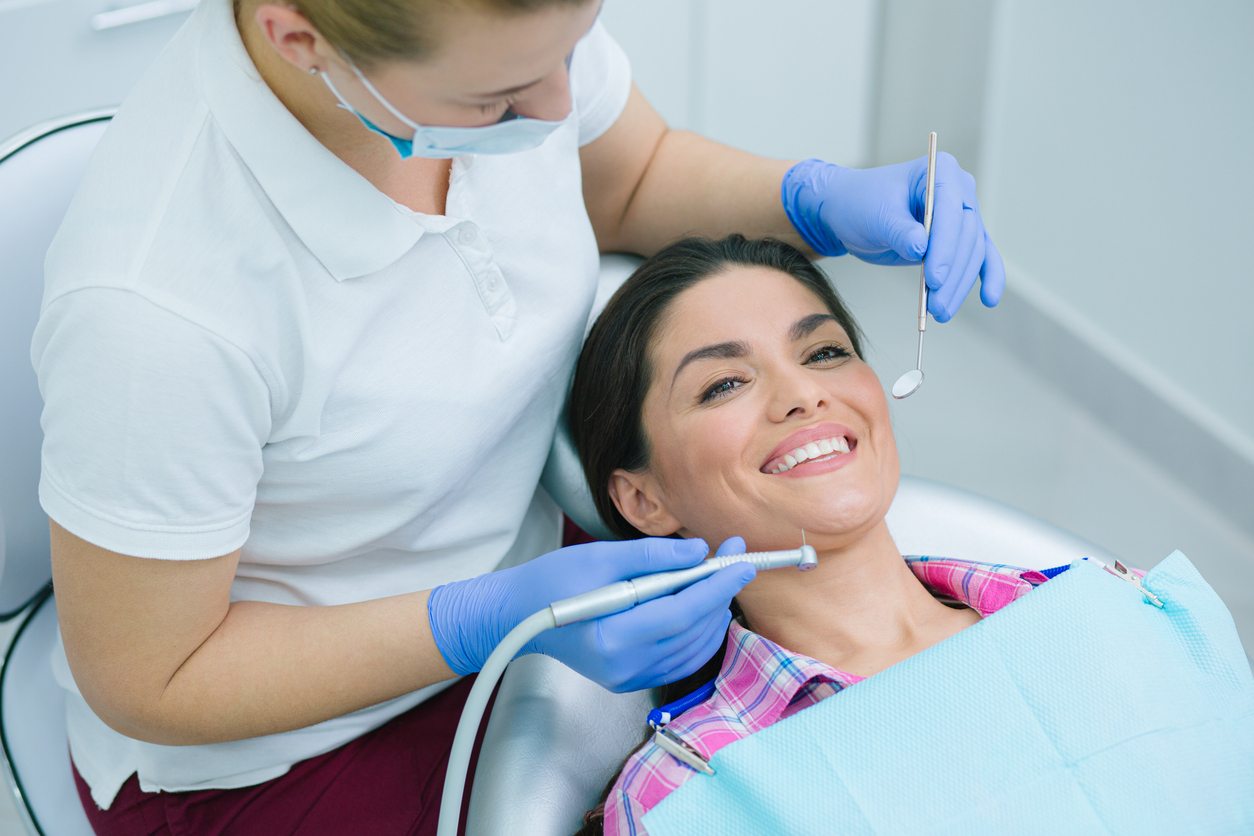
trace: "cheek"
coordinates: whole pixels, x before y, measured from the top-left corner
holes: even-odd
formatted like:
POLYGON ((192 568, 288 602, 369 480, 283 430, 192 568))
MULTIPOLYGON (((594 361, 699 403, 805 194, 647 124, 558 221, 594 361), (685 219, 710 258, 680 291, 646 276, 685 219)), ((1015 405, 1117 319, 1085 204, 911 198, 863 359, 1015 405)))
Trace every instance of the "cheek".
POLYGON ((668 506, 685 527, 692 529, 701 528, 713 516, 737 513, 744 491, 742 484, 747 477, 745 457, 753 438, 753 423, 747 409, 730 402, 722 407, 689 414, 671 423, 654 444, 651 465, 668 500, 668 506))
POLYGON ((877 460, 881 486, 885 496, 885 510, 895 494, 900 474, 900 464, 887 401, 879 378, 869 366, 863 365, 858 374, 853 392, 855 407, 863 416, 870 432, 871 446, 877 460))

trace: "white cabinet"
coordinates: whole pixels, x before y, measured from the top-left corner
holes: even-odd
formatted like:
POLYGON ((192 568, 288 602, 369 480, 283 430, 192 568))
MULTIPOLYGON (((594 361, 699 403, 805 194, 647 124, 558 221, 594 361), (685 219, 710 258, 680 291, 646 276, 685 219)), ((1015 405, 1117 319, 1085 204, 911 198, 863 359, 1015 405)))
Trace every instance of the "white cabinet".
POLYGON ((190 0, 170 0, 140 5, 140 0, 0 0, 0 140, 42 121, 58 116, 119 104, 182 23, 187 19, 190 0), (144 20, 135 18, 163 12, 167 14, 144 20), (93 29, 92 18, 104 14, 95 24, 107 28, 93 29))

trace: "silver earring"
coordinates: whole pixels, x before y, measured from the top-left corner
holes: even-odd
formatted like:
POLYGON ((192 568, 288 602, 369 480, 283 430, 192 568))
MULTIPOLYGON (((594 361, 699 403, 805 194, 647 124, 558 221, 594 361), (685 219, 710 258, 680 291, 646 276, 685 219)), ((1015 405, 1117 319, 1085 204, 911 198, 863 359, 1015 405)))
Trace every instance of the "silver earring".
POLYGON ((319 72, 318 68, 314 67, 311 67, 308 71, 310 75, 317 75, 319 72))

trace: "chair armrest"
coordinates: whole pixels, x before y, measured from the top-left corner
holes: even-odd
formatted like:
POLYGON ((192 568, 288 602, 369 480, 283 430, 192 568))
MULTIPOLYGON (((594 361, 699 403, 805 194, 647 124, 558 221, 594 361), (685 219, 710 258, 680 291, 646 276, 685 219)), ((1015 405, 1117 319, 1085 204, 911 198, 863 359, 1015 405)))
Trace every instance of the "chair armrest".
POLYGON ((504 675, 485 734, 471 795, 466 836, 570 836, 582 826, 582 815, 595 804, 606 783, 615 776, 628 754, 645 738, 647 713, 655 706, 651 691, 614 695, 551 658, 536 654, 514 660, 504 675))

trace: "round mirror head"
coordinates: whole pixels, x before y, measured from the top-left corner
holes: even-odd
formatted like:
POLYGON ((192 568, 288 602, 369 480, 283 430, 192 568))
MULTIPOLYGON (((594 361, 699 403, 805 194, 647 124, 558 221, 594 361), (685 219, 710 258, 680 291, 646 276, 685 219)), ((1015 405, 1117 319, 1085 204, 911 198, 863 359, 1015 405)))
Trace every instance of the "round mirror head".
POLYGON ((894 398, 899 399, 903 399, 914 393, 920 386, 923 381, 923 375, 922 371, 918 369, 914 369, 903 374, 894 384, 891 391, 894 398))

